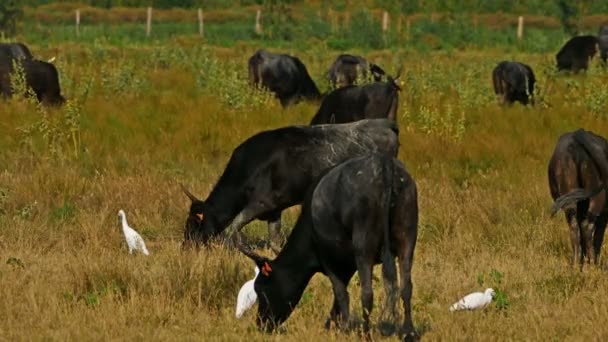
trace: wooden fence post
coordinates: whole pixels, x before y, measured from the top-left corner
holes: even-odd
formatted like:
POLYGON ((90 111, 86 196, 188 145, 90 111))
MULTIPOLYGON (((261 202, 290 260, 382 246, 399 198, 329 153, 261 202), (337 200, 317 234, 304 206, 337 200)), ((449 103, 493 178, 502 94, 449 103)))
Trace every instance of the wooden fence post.
POLYGON ((198 11, 199 30, 199 35, 202 37, 204 37, 204 23, 203 12, 201 8, 199 8, 198 11))
POLYGON ((520 43, 523 37, 524 19, 523 16, 519 16, 518 19, 518 21, 517 36, 520 43))
POLYGON ((148 7, 147 9, 147 13, 146 32, 146 36, 149 37, 151 33, 152 12, 152 7, 148 7))
POLYGON ((79 28, 80 24, 80 9, 76 9, 75 18, 76 31, 76 35, 79 36, 80 32, 79 28))
POLYGON ((389 17, 388 13, 389 12, 385 11, 383 13, 382 27, 382 31, 385 33, 388 31, 389 17))
POLYGON ((261 9, 257 9, 256 16, 255 29, 255 33, 259 35, 263 34, 262 33, 261 20, 261 9))

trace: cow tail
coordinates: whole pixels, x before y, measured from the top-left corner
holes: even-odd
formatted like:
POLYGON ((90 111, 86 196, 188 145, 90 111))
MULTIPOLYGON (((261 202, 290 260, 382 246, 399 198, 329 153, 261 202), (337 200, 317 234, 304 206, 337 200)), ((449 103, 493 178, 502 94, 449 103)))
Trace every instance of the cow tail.
POLYGON ((567 206, 590 198, 607 189, 606 180, 608 177, 608 161, 605 154, 597 145, 590 141, 587 133, 584 130, 580 129, 574 133, 573 138, 589 155, 598 169, 599 171, 602 185, 592 190, 576 189, 556 199, 551 210, 551 214, 553 215, 561 209, 567 206))
POLYGON ((397 270, 394 256, 391 251, 391 231, 393 223, 392 215, 393 213, 392 207, 393 195, 393 172, 394 164, 391 156, 387 155, 383 155, 382 160, 382 171, 384 184, 383 187, 385 190, 383 198, 383 203, 386 210, 386 214, 383 221, 383 231, 384 239, 382 251, 382 265, 383 279, 395 282, 397 279, 397 270))
POLYGON ((258 86, 260 82, 261 76, 261 70, 262 58, 260 52, 258 51, 249 59, 248 64, 249 79, 250 85, 254 86, 258 86))

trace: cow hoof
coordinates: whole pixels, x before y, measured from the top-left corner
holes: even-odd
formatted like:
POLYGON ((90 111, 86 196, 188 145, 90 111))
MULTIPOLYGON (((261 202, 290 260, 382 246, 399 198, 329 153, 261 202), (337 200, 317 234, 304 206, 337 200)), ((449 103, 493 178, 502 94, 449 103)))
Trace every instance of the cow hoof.
POLYGON ((414 331, 413 331, 404 335, 402 339, 403 342, 413 342, 418 341, 420 340, 420 336, 414 331))
POLYGON ((391 322, 383 321, 384 322, 380 322, 377 326, 377 328, 380 332, 382 336, 391 336, 395 334, 397 329, 395 325, 391 322))

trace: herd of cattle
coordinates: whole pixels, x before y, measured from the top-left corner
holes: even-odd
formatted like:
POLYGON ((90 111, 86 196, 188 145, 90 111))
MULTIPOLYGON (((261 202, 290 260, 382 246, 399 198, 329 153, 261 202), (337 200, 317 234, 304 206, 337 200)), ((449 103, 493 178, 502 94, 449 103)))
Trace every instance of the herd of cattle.
MULTIPOLYGON (((399 293, 404 305, 403 322, 398 330, 404 340, 416 340, 418 336, 412 322, 411 309, 413 256, 417 238, 418 212, 416 183, 397 157, 399 146, 397 116, 399 85, 396 77, 389 76, 378 66, 358 56, 340 54, 329 70, 328 77, 333 90, 327 95, 321 94, 301 61, 296 57, 259 50, 247 61, 251 85, 265 88, 274 93, 284 107, 304 99, 322 101, 309 126, 291 126, 259 132, 242 142, 233 152, 221 176, 206 199, 202 200, 182 186, 191 203, 185 226, 183 246, 205 246, 213 239, 225 237, 256 264, 260 271, 254 285, 258 300, 257 325, 263 329, 274 329, 289 317, 313 275, 321 271, 332 283, 334 299, 326 326, 348 327, 349 318, 348 282, 357 271, 362 289, 361 298, 365 333, 369 333, 369 315, 373 306, 372 269, 375 264, 381 264, 390 319, 397 317, 396 302, 399 293), (283 210, 298 204, 302 205, 300 216, 276 258, 271 260, 256 253, 242 242, 239 231, 254 219, 267 221, 271 246, 281 246, 281 214, 283 210), (362 78, 374 81, 360 86, 355 83, 362 78), (397 292, 397 273, 402 283, 397 292)), ((551 194, 555 201, 553 211, 564 210, 570 229, 574 263, 597 262, 608 216, 605 191, 608 180, 608 141, 594 133, 580 129, 560 137, 550 162, 548 172, 551 194)), ((35 59, 24 44, 0 44, 0 90, 5 97, 12 94, 10 75, 20 62, 27 82, 42 103, 63 104, 56 68, 52 64, 35 59)), ((523 63, 504 61, 498 64, 492 74, 495 92, 506 102, 533 103, 534 74, 531 68, 523 63)), ((585 70, 599 48, 604 63, 608 54, 608 26, 600 28, 600 36, 576 36, 566 43, 556 56, 558 69, 585 70)))

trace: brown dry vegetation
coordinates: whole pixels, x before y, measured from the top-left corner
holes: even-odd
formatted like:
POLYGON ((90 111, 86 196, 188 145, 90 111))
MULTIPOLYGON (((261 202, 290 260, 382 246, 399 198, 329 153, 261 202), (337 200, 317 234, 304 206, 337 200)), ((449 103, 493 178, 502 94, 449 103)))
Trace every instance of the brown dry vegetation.
MULTIPOLYGON (((48 24, 73 23, 76 9, 81 10, 81 20, 83 24, 91 24, 104 23, 109 24, 132 23, 145 23, 147 12, 146 8, 114 7, 110 9, 105 9, 74 3, 54 3, 33 8, 27 7, 24 14, 38 23, 48 24)), ((204 21, 210 23, 220 23, 236 21, 249 21, 253 23, 257 10, 261 6, 243 6, 238 8, 228 9, 213 9, 204 11, 204 21)), ((350 21, 351 11, 336 11, 307 3, 304 8, 295 5, 286 7, 290 10, 290 15, 295 19, 303 19, 305 12, 314 11, 325 21, 332 22, 336 25, 350 21)), ((463 18, 473 24, 478 24, 494 28, 517 27, 518 16, 510 13, 496 13, 474 14, 463 18)), ((154 9, 152 19, 156 22, 195 22, 197 18, 197 9, 190 9, 171 8, 173 9, 154 9)), ((559 18, 549 16, 533 15, 525 15, 525 27, 552 28, 560 28, 559 18)), ((604 14, 596 14, 580 17, 581 28, 595 31, 599 26, 608 22, 608 16, 604 14)), ((429 19, 429 14, 418 13, 411 15, 400 15, 400 19, 394 19, 413 23, 429 19)), ((445 20, 453 15, 443 13, 430 13, 430 19, 434 21, 445 20)), ((381 21, 384 10, 380 9, 375 9, 371 11, 376 20, 381 21)), ((457 20, 463 20, 462 16, 457 20)))
MULTIPOLYGON (((187 183, 195 193, 205 197, 220 174, 232 150, 244 139, 261 130, 292 124, 307 124, 316 109, 315 104, 302 104, 284 111, 264 94, 252 94, 242 87, 246 58, 255 48, 245 45, 216 51, 222 59, 215 59, 213 51, 171 41, 164 46, 144 46, 121 50, 106 46, 58 46, 51 51, 32 45, 33 52, 46 56, 61 50, 57 62, 69 107, 44 113, 23 99, 0 103, 0 299, 0 340, 288 340, 307 341, 360 339, 321 328, 331 305, 331 285, 321 274, 314 277, 299 305, 284 327, 284 333, 269 336, 256 331, 253 311, 237 322, 234 317, 235 298, 241 284, 251 277, 253 265, 244 255, 218 247, 197 253, 180 251, 181 234, 189 203, 177 183, 187 183), (145 238, 152 256, 128 255, 116 213, 123 208, 129 221, 145 238)), ((568 265, 570 249, 564 217, 549 218, 550 199, 545 168, 559 134, 582 126, 608 136, 608 75, 595 64, 587 75, 553 77, 545 72, 553 62, 550 55, 513 54, 509 57, 498 51, 424 54, 378 51, 369 57, 392 73, 401 64, 406 65, 399 120, 401 145, 400 156, 418 183, 421 215, 413 275, 414 323, 426 340, 607 340, 606 263, 580 271, 568 265), (499 108, 494 102, 489 73, 497 61, 507 58, 525 61, 536 69, 544 99, 550 106, 499 108), (463 294, 492 285, 504 294, 502 304, 479 312, 449 313, 448 306, 463 294)), ((294 52, 306 63, 316 82, 324 88, 323 74, 336 54, 329 51, 294 52)), ((350 286, 352 312, 360 316, 359 292, 355 278, 350 286)), ((249 236, 265 237, 266 225, 256 221, 244 229, 249 236)), ((290 229, 299 211, 295 207, 284 214, 285 225, 290 229)), ((381 303, 382 283, 374 282, 377 303, 381 303)), ((376 322, 380 309, 377 305, 372 317, 376 322)))

